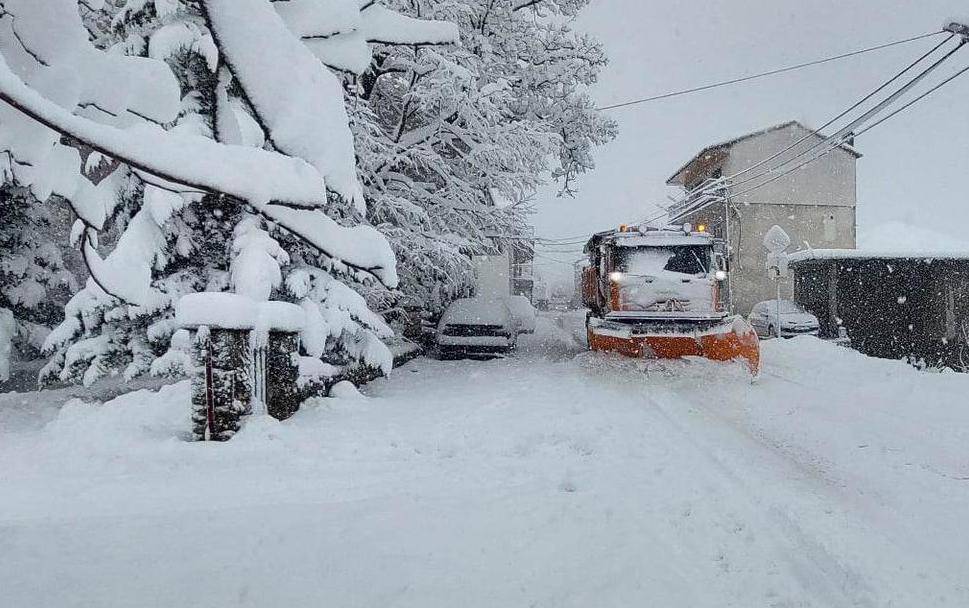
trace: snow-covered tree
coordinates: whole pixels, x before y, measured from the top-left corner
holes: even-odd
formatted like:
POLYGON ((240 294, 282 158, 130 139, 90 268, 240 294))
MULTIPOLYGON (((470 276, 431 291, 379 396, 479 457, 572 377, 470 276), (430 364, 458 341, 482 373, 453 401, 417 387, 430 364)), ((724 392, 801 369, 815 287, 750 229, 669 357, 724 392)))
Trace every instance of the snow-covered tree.
POLYGON ((73 0, 3 0, 0 4, 0 96, 7 105, 0 109, 0 150, 6 150, 8 182, 30 189, 39 201, 56 194, 68 200, 79 218, 74 233, 92 277, 66 307, 65 320, 48 338, 47 347, 54 355, 44 374, 88 383, 117 369, 132 377, 150 369, 174 333, 173 304, 185 292, 233 290, 253 297, 297 300, 316 321, 303 337, 309 354, 389 366, 389 354, 379 340, 388 328, 344 282, 378 282, 391 289, 397 282, 393 256, 385 239, 369 226, 346 227, 327 216, 333 200, 348 201, 359 215, 366 213, 340 81, 328 68, 363 69, 370 61, 369 42, 445 43, 457 38, 453 26, 408 19, 372 2, 316 0, 129 0, 125 2, 84 1, 80 10, 73 0), (98 234, 117 233, 109 247, 99 247, 98 234))
POLYGON ((524 236, 530 197, 549 175, 559 181, 563 193, 570 193, 575 176, 593 168, 592 148, 613 138, 616 126, 596 111, 586 92, 607 60, 598 42, 572 31, 570 21, 588 0, 488 0, 393 0, 392 7, 416 17, 444 19, 460 25, 462 44, 455 47, 381 46, 370 68, 357 82, 357 98, 351 104, 363 180, 373 223, 389 236, 397 254, 403 292, 429 309, 439 309, 449 300, 466 292, 471 281, 470 254, 493 252, 505 239, 524 236))
POLYGON ((71 219, 66 205, 54 197, 44 202, 37 201, 27 189, 8 186, 0 188, 0 294, 0 308, 8 309, 15 319, 17 345, 29 356, 36 356, 49 330, 63 319, 63 306, 77 288, 77 281, 70 269, 73 261, 64 259, 70 250, 66 242, 56 240, 57 235, 65 236, 71 219))
POLYGON ((16 323, 12 312, 7 309, 0 307, 0 382, 4 382, 8 380, 10 376, 10 368, 12 344, 16 329, 16 323))

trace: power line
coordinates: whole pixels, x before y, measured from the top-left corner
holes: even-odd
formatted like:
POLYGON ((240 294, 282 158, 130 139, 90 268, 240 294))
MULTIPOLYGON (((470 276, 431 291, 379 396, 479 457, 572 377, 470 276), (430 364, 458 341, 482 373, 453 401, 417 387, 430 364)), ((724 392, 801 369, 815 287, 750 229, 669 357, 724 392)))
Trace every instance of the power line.
MULTIPOLYGON (((913 99, 889 114, 878 120, 856 134, 858 136, 869 131, 907 109, 916 103, 924 99, 965 73, 969 71, 969 65, 950 76, 924 93, 913 99)), ((841 143, 837 143, 815 156, 775 176, 768 180, 737 193, 730 194, 731 198, 738 197, 763 187, 797 171, 806 166, 822 158, 838 147, 841 143)))
MULTIPOLYGON (((792 163, 816 150, 836 140, 839 141, 832 149, 844 144, 854 130, 870 120, 909 91, 966 45, 966 41, 961 41, 958 45, 893 93, 834 133, 811 146, 776 165, 766 169, 755 175, 730 184, 734 187, 748 183, 772 173, 792 163)), ((894 81, 898 76, 889 81, 886 85, 894 81)), ((702 190, 691 194, 702 193, 702 190)), ((859 107, 860 103, 853 107, 859 107)), ((877 90, 883 89, 884 85, 877 90)))
POLYGON ((871 47, 861 49, 834 56, 776 69, 756 74, 708 84, 691 88, 600 107, 596 108, 601 111, 616 109, 685 95, 749 81, 818 65, 855 56, 866 53, 916 41, 940 34, 942 30, 928 33, 871 47))
MULTIPOLYGON (((713 191, 722 187, 724 183, 778 159, 821 131, 843 118, 892 84, 953 39, 954 35, 950 36, 932 48, 863 98, 827 122, 819 129, 802 137, 784 149, 744 169, 717 181, 717 183, 699 187, 685 194, 677 202, 713 191)), ((850 131, 860 121, 853 121, 848 127, 822 139, 814 145, 780 164, 762 171, 755 175, 740 182, 729 184, 733 187, 759 179, 796 160, 850 131)), ((964 41, 895 93, 864 115, 861 124, 911 88, 963 46, 964 41)), ((643 219, 641 223, 650 223, 668 215, 668 210, 660 214, 643 219)), ((845 143, 839 139, 839 143, 831 148, 832 150, 845 143)), ((795 170, 807 164, 802 162, 795 170)), ((826 150, 822 155, 830 151, 826 150)), ((930 35, 918 37, 923 38, 930 35)))
POLYGON ((588 241, 589 237, 587 236, 581 240, 569 241, 570 242, 553 243, 537 241, 535 244, 536 246, 549 248, 554 247, 564 247, 579 246, 584 245, 588 241))
MULTIPOLYGON (((893 93, 834 133, 821 139, 798 153, 783 161, 735 183, 733 179, 782 156, 819 131, 807 134, 786 148, 745 169, 721 179, 714 183, 699 187, 685 194, 678 202, 708 194, 728 184, 732 189, 761 179, 821 148, 821 156, 845 144, 855 130, 870 120, 909 91, 966 45, 966 40, 962 40, 956 46, 893 93)), ((955 36, 950 36, 862 99, 825 124, 822 129, 833 124, 872 98, 930 56, 955 36)), ((795 170, 814 161, 810 160, 806 163, 796 164, 795 170)), ((771 183, 777 180, 771 179, 764 183, 771 183)), ((790 173, 785 171, 782 176, 790 173)))
POLYGON ((574 265, 574 262, 569 262, 564 260, 541 254, 534 252, 535 256, 547 262, 552 262, 571 267, 574 265))
POLYGON ((919 101, 927 97, 958 77, 969 71, 969 65, 938 84, 924 93, 910 101, 884 117, 860 131, 855 136, 859 136, 897 115, 919 101))
POLYGON ((731 175, 726 177, 725 180, 731 180, 779 158, 815 135, 823 131, 874 97, 953 39, 955 35, 951 35, 895 75, 859 101, 821 126, 814 132, 805 135, 786 148, 763 160, 731 175))
POLYGON ((536 242, 555 243, 559 243, 567 241, 571 241, 588 240, 584 235, 577 235, 573 236, 555 238, 535 237, 536 242))

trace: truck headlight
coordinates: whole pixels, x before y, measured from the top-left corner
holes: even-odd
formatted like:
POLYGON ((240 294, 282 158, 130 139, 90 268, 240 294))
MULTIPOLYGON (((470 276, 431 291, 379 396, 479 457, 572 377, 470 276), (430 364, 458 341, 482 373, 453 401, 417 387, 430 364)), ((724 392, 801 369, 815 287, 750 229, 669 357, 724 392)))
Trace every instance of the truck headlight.
POLYGON ((608 276, 609 280, 615 282, 620 282, 625 276, 625 274, 621 272, 611 272, 608 276))
POLYGON ((727 278, 727 274, 725 271, 721 270, 717 270, 714 275, 716 280, 719 281, 725 281, 727 278))

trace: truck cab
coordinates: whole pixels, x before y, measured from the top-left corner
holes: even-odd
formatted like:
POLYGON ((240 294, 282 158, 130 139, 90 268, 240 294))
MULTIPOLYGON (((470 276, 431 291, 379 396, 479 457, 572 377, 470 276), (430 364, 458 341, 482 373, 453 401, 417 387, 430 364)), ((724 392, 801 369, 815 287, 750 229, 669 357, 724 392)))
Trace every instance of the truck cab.
POLYGON ((703 231, 665 229, 655 230, 623 227, 619 230, 595 234, 585 248, 591 263, 584 271, 583 282, 584 304, 597 316, 604 318, 652 318, 702 316, 726 316, 726 274, 725 257, 722 252, 722 243, 703 231))

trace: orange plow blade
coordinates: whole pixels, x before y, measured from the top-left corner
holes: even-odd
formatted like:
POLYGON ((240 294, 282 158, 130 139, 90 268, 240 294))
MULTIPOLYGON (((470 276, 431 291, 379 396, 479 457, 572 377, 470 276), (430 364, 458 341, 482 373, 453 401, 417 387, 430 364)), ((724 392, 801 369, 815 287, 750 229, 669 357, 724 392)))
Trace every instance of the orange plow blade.
POLYGON ((753 376, 758 375, 760 364, 759 339, 753 329, 740 317, 728 318, 721 324, 707 330, 690 333, 638 332, 619 332, 590 327, 587 333, 591 350, 615 352, 629 357, 667 359, 695 356, 720 361, 744 360, 753 376))

